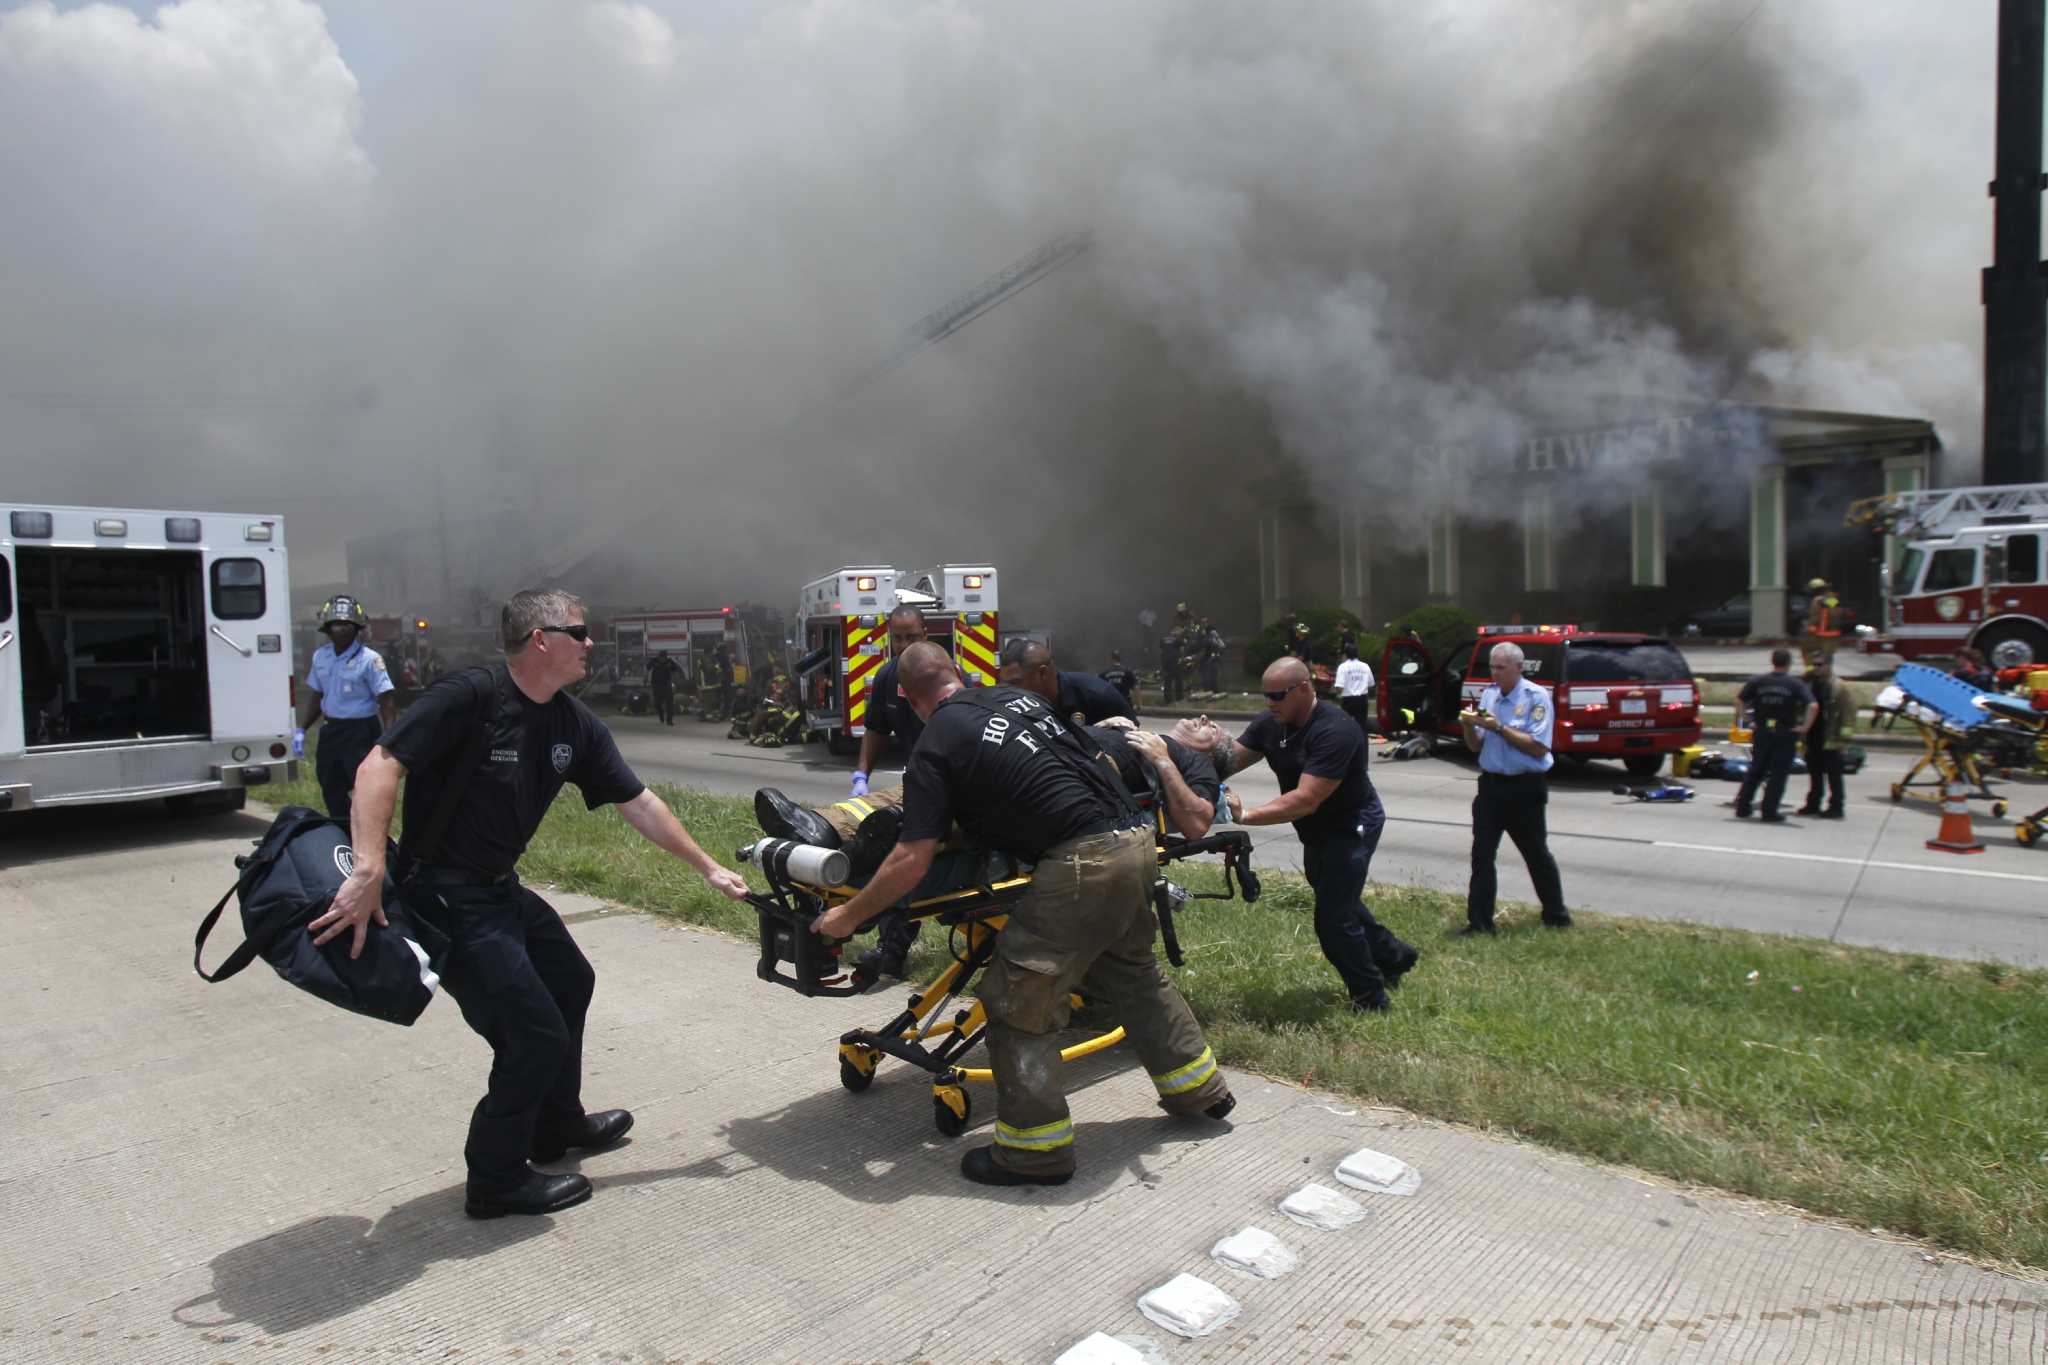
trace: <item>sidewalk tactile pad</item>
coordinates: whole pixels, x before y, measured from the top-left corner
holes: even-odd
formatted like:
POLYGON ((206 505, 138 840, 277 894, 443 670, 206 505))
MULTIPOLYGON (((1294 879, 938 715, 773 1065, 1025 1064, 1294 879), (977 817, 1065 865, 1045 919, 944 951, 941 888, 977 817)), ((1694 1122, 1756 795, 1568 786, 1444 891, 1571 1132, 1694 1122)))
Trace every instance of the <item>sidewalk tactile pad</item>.
POLYGON ((1277 1206, 1281 1213, 1298 1223, 1325 1230, 1331 1230, 1367 1220, 1371 1216, 1357 1201, 1339 1191, 1312 1181, 1291 1194, 1277 1206))
POLYGON ((1182 1337, 1197 1338, 1211 1334, 1236 1318, 1242 1310, 1241 1305, 1223 1290, 1195 1276, 1184 1273, 1149 1291, 1138 1300, 1138 1307, 1145 1318, 1182 1337))
POLYGON ((1212 1258, 1228 1268, 1267 1279, 1278 1279, 1296 1268, 1299 1260, 1293 1250, 1269 1232, 1257 1227, 1247 1226, 1216 1243, 1211 1252, 1212 1258))
POLYGON ((1346 1185, 1373 1193, 1402 1196, 1414 1195, 1422 1188, 1421 1173, 1401 1159, 1370 1149, 1361 1149, 1346 1157, 1338 1166, 1335 1173, 1338 1180, 1346 1185))

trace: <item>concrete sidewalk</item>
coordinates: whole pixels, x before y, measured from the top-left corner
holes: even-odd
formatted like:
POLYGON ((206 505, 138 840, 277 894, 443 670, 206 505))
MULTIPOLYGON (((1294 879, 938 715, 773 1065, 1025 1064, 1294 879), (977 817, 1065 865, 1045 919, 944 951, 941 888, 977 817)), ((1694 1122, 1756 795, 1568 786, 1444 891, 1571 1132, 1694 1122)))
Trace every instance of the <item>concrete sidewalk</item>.
POLYGON ((476 1223, 462 1217, 459 1145, 488 1057, 446 1000, 408 1031, 346 1015, 289 990, 261 967, 215 988, 190 973, 191 930, 262 821, 235 817, 33 850, 0 844, 0 911, 11 931, 0 979, 12 1015, 0 1126, 0 1360, 274 1362, 424 1358, 502 1361, 1048 1361, 1091 1331, 1150 1338, 1166 1360, 2037 1361, 2048 1357, 2048 1285, 1987 1272, 1903 1241, 1581 1164, 1537 1149, 1239 1074, 1239 1108, 1229 1128, 1165 1120, 1122 1048, 1072 1070, 1082 1173, 1060 1190, 983 1191, 955 1174, 960 1152, 986 1138, 993 1096, 977 1088, 974 1130, 956 1141, 935 1132, 927 1084, 893 1062, 864 1096, 840 1089, 832 1044, 842 1029, 886 1018, 899 996, 811 1001, 754 979, 752 946, 559 895, 600 977, 587 1043, 587 1101, 632 1106, 640 1119, 629 1144, 580 1163, 599 1186, 593 1202, 555 1217, 476 1223), (1274 1204, 1363 1146, 1413 1162, 1425 1180, 1415 1197, 1359 1196, 1373 1217, 1336 1233, 1294 1226, 1274 1204), (1138 1316, 1137 1296, 1185 1270, 1241 1300, 1244 1315, 1213 1339, 1179 1340, 1138 1316), (1301 1256, 1293 1275, 1263 1282, 1215 1266, 1208 1247, 1247 1223, 1273 1231, 1301 1256))

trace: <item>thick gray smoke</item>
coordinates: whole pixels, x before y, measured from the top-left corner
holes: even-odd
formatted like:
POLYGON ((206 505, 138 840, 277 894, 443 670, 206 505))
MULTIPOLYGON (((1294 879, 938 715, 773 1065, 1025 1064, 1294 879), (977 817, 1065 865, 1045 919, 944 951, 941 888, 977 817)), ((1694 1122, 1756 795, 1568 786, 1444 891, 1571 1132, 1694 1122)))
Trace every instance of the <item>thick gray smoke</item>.
POLYGON ((1973 446, 1990 138, 1991 14, 1817 3, 1306 4, 864 0, 707 7, 619 0, 486 5, 197 0, 141 10, 31 2, 0 11, 0 170, 11 228, 0 264, 0 436, 11 497, 283 510, 304 577, 338 578, 348 535, 479 519, 507 528, 488 561, 454 567, 489 591, 603 545, 607 581, 576 586, 623 602, 790 601, 799 579, 842 562, 995 558, 1006 570, 1013 619, 1115 619, 1186 596, 1246 625, 1257 593, 1253 509, 1285 477, 1321 497, 1359 497, 1397 534, 1441 500, 1484 495, 1427 450, 1503 450, 1528 434, 1733 397, 1935 416, 1951 445, 1973 446), (892 352, 910 321, 1051 236, 1089 229, 1091 253, 940 345, 846 394, 846 382, 892 352))

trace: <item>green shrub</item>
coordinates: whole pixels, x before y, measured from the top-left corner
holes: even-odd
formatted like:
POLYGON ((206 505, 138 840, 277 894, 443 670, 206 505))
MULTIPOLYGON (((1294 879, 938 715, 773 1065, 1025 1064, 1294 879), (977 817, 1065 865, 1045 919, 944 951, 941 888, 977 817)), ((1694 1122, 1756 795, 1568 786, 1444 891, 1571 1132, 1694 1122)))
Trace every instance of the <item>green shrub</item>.
MULTIPOLYGON (((1334 608, 1310 608, 1296 613, 1295 621, 1308 625, 1313 656, 1317 662, 1333 667, 1340 660, 1339 641, 1342 632, 1347 626, 1358 635, 1361 655, 1370 662, 1377 659, 1383 647, 1383 636, 1376 645, 1370 645, 1358 618, 1349 612, 1334 608)), ((1246 642, 1244 658, 1247 673, 1257 676, 1275 659, 1289 652, 1291 622, 1285 619, 1268 624, 1246 642)))

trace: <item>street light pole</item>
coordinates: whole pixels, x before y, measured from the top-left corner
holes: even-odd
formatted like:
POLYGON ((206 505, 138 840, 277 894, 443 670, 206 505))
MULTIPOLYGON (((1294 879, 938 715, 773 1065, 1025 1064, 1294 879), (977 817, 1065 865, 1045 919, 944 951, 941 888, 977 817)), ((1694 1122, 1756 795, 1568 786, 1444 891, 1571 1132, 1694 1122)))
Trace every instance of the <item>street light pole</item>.
POLYGON ((2044 446, 2044 423, 2048 423, 2048 295, 2040 259, 2042 203, 2044 0, 2000 0, 1999 13, 1995 178, 1988 188, 1994 203, 1994 262, 1983 274, 1982 292, 1985 311, 1985 395, 1983 419, 1982 478, 1986 484, 2048 482, 2048 446, 2044 446))

